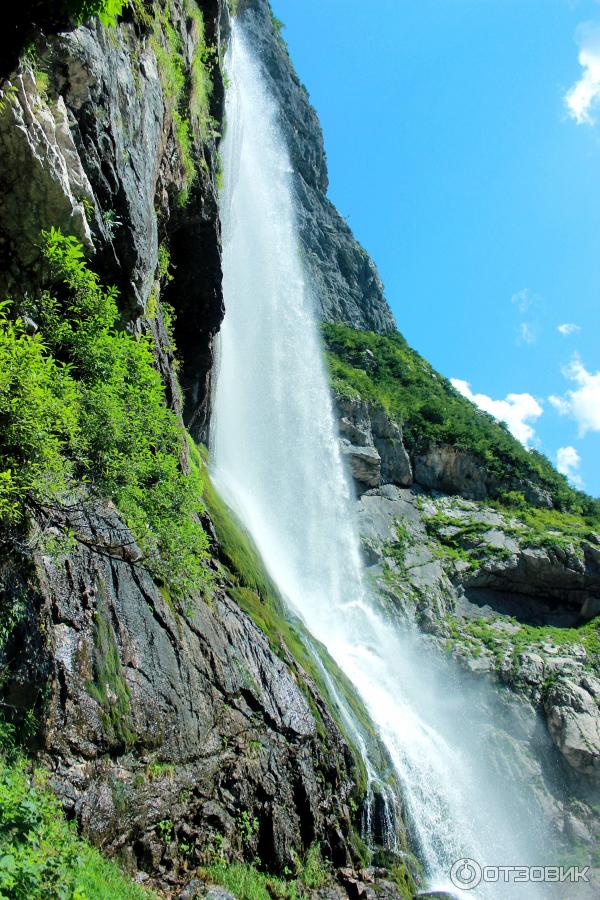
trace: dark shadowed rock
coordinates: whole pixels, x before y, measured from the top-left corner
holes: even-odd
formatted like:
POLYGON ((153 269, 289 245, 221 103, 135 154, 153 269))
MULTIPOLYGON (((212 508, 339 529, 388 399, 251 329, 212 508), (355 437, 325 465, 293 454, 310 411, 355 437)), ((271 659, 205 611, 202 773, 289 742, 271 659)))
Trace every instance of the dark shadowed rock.
MULTIPOLYGON (((311 707, 322 708, 324 702, 287 653, 287 662, 275 655, 264 635, 220 587, 209 602, 198 596, 190 599, 184 611, 176 609, 125 547, 136 547, 130 534, 110 510, 88 508, 72 517, 64 513, 60 527, 71 526, 77 546, 64 557, 35 553, 27 598, 27 620, 14 642, 13 674, 5 694, 8 703, 26 708, 42 689, 45 693, 41 755, 51 772, 51 783, 93 842, 114 853, 130 847, 130 865, 156 875, 162 865, 178 868, 177 842, 186 842, 196 862, 209 861, 217 849, 233 857, 254 853, 277 870, 290 865, 314 839, 339 862, 350 861, 348 797, 352 789, 350 752, 330 716, 322 717, 318 727, 311 707), (257 823, 248 835, 240 824, 245 815, 257 823)), ((4 568, 3 589, 15 591, 24 563, 4 568)))

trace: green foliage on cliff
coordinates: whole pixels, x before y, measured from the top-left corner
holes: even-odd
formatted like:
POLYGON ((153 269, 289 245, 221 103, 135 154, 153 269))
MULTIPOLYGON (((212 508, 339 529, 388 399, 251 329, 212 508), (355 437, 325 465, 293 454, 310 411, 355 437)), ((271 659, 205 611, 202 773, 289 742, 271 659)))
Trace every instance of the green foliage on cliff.
POLYGON ((47 775, 14 752, 6 726, 0 722, 0 732, 3 738, 4 751, 0 751, 0 900, 106 900, 150 900, 156 896, 129 881, 114 864, 102 858, 99 853, 79 837, 73 824, 67 823, 58 802, 47 786, 47 775))
POLYGON ((93 678, 87 685, 88 692, 100 705, 103 724, 108 733, 124 747, 132 746, 136 737, 131 728, 132 723, 130 690, 124 678, 120 655, 114 632, 107 609, 100 604, 95 613, 94 642, 95 648, 93 678))
POLYGON ((590 522, 600 520, 600 503, 570 487, 565 477, 557 472, 548 459, 535 450, 526 450, 508 431, 505 425, 479 409, 455 390, 449 381, 435 371, 430 364, 411 348, 399 333, 384 335, 359 331, 343 325, 324 324, 323 331, 330 371, 334 388, 345 396, 357 396, 382 406, 398 421, 402 423, 405 443, 409 452, 422 452, 431 444, 448 444, 472 453, 482 461, 488 473, 502 481, 529 479, 547 490, 558 508, 589 517, 590 522))
POLYGON ((229 864, 218 862, 201 870, 201 874, 208 882, 221 885, 231 892, 237 900, 287 900, 297 900, 306 895, 307 891, 317 890, 324 887, 332 878, 331 868, 322 858, 319 844, 314 843, 308 850, 303 861, 298 861, 296 872, 290 873, 287 878, 277 877, 259 870, 255 866, 236 863, 229 864))
POLYGON ((165 101, 172 113, 175 133, 180 160, 184 175, 184 186, 180 199, 180 203, 185 203, 196 174, 196 166, 193 149, 193 136, 205 141, 216 135, 216 124, 210 115, 210 100, 213 88, 212 74, 216 59, 216 48, 207 44, 202 12, 194 0, 186 0, 185 14, 194 45, 193 55, 189 66, 185 57, 182 35, 173 22, 173 15, 170 1, 164 4, 154 3, 153 10, 151 44, 156 57, 165 101))
POLYGON ((594 620, 575 627, 562 627, 547 625, 534 625, 521 622, 515 618, 496 613, 493 620, 482 618, 466 620, 450 615, 446 617, 448 647, 465 646, 476 657, 484 647, 493 654, 499 664, 508 652, 515 660, 521 652, 543 652, 543 648, 548 646, 559 652, 568 653, 570 648, 574 646, 582 647, 587 653, 586 667, 597 669, 600 665, 600 630, 594 620))
POLYGON ((124 8, 128 6, 128 0, 67 0, 66 5, 69 13, 78 25, 97 15, 105 26, 111 26, 115 24, 116 18, 122 14, 124 8))
POLYGON ((201 511, 201 483, 195 475, 185 475, 180 465, 185 439, 174 413, 167 407, 164 386, 154 364, 151 339, 118 329, 117 289, 104 287, 86 264, 81 244, 53 229, 44 235, 44 252, 52 274, 52 288, 21 306, 38 325, 37 333, 29 334, 22 318, 8 318, 11 308, 5 304, 0 312, 0 527, 9 528, 25 525, 29 515, 50 504, 75 502, 81 495, 81 484, 93 495, 113 500, 141 546, 148 568, 176 594, 204 585, 207 579, 205 563, 207 539, 195 515, 201 511))

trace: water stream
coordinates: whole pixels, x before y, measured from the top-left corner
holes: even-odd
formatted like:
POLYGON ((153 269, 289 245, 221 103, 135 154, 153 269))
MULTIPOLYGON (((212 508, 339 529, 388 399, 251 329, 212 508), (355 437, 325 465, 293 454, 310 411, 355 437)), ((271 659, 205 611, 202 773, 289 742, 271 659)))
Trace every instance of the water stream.
MULTIPOLYGON (((460 857, 470 857, 485 865, 518 865, 532 860, 536 821, 521 821, 525 786, 517 780, 512 793, 498 779, 488 757, 493 741, 472 712, 472 702, 461 691, 460 676, 424 648, 417 636, 393 623, 370 594, 365 577, 353 509, 355 503, 342 461, 310 285, 302 264, 296 225, 293 178, 289 155, 278 126, 278 113, 242 28, 234 22, 227 62, 226 133, 222 146, 224 185, 221 199, 225 317, 220 338, 211 453, 214 480, 221 493, 247 527, 283 597, 317 640, 321 641, 355 687, 378 730, 396 770, 413 839, 432 886, 450 888, 449 869, 460 857)), ((507 897, 509 885, 491 885, 476 896, 507 897)), ((516 897, 536 897, 533 886, 514 886, 516 897)))

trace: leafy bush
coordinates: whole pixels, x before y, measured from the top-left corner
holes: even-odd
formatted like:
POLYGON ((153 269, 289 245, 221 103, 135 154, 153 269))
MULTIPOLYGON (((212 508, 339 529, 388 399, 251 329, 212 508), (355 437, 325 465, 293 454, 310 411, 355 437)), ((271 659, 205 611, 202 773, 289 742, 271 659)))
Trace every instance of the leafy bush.
POLYGON ((115 865, 102 858, 98 852, 79 838, 74 825, 67 823, 58 802, 45 785, 46 776, 40 769, 32 771, 30 764, 17 755, 10 761, 4 753, 0 753, 0 900, 87 900, 149 900, 156 896, 126 879, 115 865))
MULTIPOLYGON (((447 443, 477 455, 489 473, 501 480, 531 480, 549 492, 556 507, 589 517, 590 523, 600 523, 600 502, 570 487, 565 477, 557 472, 548 459, 535 450, 526 450, 508 431, 506 427, 458 393, 447 379, 435 372, 431 365, 412 349, 398 332, 386 335, 358 331, 344 325, 324 324, 323 330, 332 382, 335 389, 345 396, 358 396, 382 406, 398 421, 402 422, 405 442, 410 452, 424 451, 431 444, 447 443)), ((512 494, 508 502, 515 502, 512 494)))
POLYGON ((67 8, 69 13, 78 24, 86 21, 95 16, 99 17, 101 22, 107 26, 115 25, 116 18, 122 14, 124 8, 128 6, 128 0, 67 0, 67 8))
POLYGON ((6 303, 0 313, 0 526, 24 525, 29 514, 45 504, 68 501, 82 482, 92 494, 113 500, 144 551, 147 567, 177 595, 208 583, 205 563, 207 538, 195 514, 202 512, 200 478, 183 473, 180 462, 186 443, 175 414, 167 407, 164 386, 154 364, 151 339, 118 330, 117 290, 103 287, 84 261, 83 248, 75 239, 53 229, 44 235, 44 251, 54 278, 53 289, 45 291, 38 300, 24 305, 39 326, 36 335, 28 334, 22 319, 10 320, 6 303))

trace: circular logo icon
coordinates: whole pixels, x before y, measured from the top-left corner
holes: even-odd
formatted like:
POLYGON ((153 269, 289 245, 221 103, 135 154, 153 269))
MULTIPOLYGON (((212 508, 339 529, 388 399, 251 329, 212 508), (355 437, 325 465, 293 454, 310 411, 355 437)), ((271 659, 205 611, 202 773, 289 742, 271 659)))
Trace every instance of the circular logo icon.
POLYGON ((480 883, 482 876, 482 871, 481 867, 474 859, 464 858, 456 861, 453 865, 450 872, 451 880, 455 887, 465 890, 469 890, 474 888, 480 883))

